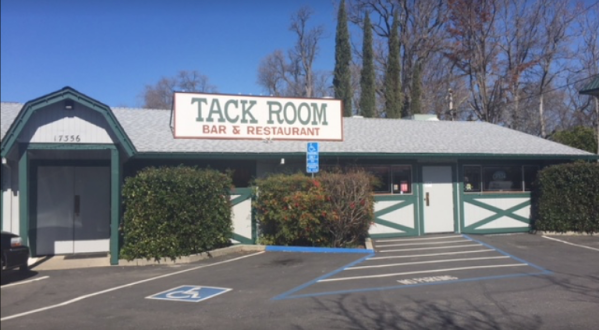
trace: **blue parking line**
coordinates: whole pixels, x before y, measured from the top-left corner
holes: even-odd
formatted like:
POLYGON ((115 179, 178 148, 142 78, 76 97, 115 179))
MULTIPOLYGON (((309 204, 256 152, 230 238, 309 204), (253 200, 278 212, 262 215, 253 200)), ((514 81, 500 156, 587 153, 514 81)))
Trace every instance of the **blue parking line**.
POLYGON ((363 257, 340 268, 330 273, 324 275, 304 284, 299 286, 271 299, 274 300, 278 300, 287 299, 288 296, 294 293, 310 286, 322 279, 330 277, 346 269, 362 262, 368 258, 374 256, 373 253, 363 257))
POLYGON ((422 283, 372 288, 363 288, 348 290, 321 292, 318 293, 291 295, 314 284, 323 279, 328 278, 364 261, 369 258, 375 255, 374 253, 368 255, 336 270, 330 273, 326 274, 271 299, 272 300, 278 300, 293 299, 315 297, 330 295, 357 293, 363 292, 378 291, 417 287, 429 285, 435 285, 470 282, 511 278, 545 275, 553 274, 553 272, 514 256, 483 242, 473 239, 466 235, 462 235, 464 238, 480 244, 497 252, 536 269, 540 271, 539 273, 520 273, 492 276, 463 279, 451 280, 438 282, 422 283))
POLYGON ((552 274, 552 272, 534 264, 528 262, 524 260, 514 256, 508 253, 503 251, 483 242, 474 239, 467 235, 463 234, 462 235, 463 237, 472 241, 480 244, 486 247, 494 250, 498 252, 515 260, 537 269, 544 273, 551 274, 552 274))
MULTIPOLYGON (((273 300, 294 299, 303 298, 320 297, 318 296, 332 295, 356 293, 376 291, 391 290, 424 286, 466 282, 471 282, 488 280, 499 279, 534 276, 551 274, 551 272, 546 273, 542 272, 540 273, 525 274, 523 273, 513 274, 473 278, 453 280, 438 282, 424 283, 405 285, 371 288, 356 289, 350 290, 333 291, 291 296, 287 294, 294 292, 289 292, 271 299, 273 300)), ((314 282, 310 282, 311 285, 314 282)))

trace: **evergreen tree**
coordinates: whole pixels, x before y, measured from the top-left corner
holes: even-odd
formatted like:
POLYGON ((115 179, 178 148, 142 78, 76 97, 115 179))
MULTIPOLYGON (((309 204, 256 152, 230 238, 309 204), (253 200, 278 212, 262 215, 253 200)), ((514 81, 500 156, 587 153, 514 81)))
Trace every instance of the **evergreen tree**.
POLYGON ((421 96, 422 92, 421 85, 421 75, 422 67, 421 63, 417 63, 414 67, 414 71, 412 76, 411 97, 410 105, 410 109, 409 113, 405 113, 404 116, 407 116, 415 114, 419 114, 422 112, 421 107, 421 96))
POLYGON ((361 91, 360 100, 360 113, 365 117, 374 117, 376 104, 375 101, 376 97, 375 92, 375 79, 374 60, 372 44, 372 27, 368 13, 367 13, 364 20, 363 55, 363 61, 360 82, 361 91))
POLYGON ((351 53, 350 40, 347 21, 347 16, 345 8, 345 1, 343 0, 340 5, 338 14, 337 31, 336 29, 335 63, 333 83, 334 87, 335 98, 342 100, 344 109, 344 116, 348 117, 353 115, 352 104, 351 73, 350 69, 351 57, 351 53))
POLYGON ((384 84, 385 106, 385 110, 387 118, 400 118, 401 114, 402 102, 400 72, 400 45, 398 33, 399 23, 398 13, 395 11, 392 27, 389 38, 389 51, 384 84))

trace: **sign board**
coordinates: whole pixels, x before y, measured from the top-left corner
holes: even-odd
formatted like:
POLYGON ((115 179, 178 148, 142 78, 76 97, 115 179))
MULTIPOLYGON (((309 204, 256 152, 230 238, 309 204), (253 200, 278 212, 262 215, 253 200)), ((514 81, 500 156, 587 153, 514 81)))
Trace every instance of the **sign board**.
POLYGON ((318 142, 309 142, 308 144, 307 142, 306 163, 306 169, 307 173, 317 173, 319 170, 319 146, 318 142))
POLYGON ((176 92, 174 96, 173 108, 174 116, 174 138, 226 139, 256 139, 289 140, 343 141, 343 134, 342 105, 341 100, 331 99, 285 98, 232 95, 176 92))
POLYGON ((208 299, 227 292, 233 290, 228 288, 209 287, 201 286, 184 285, 175 288, 146 297, 146 299, 151 299, 175 301, 192 302, 197 302, 208 299))

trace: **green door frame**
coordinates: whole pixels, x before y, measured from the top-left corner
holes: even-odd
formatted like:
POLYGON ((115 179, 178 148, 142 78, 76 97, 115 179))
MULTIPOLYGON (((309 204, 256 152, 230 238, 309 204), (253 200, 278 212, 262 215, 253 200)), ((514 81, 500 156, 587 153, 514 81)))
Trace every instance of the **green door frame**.
POLYGON ((30 214, 30 202, 31 198, 30 193, 31 188, 30 167, 30 162, 29 151, 36 150, 80 150, 110 150, 110 168, 111 178, 110 199, 111 203, 110 240, 110 263, 117 266, 119 258, 119 231, 121 196, 121 175, 120 156, 118 148, 112 144, 22 144, 19 149, 20 153, 19 164, 19 214, 20 228, 19 233, 24 241, 31 245, 29 238, 32 232, 30 226, 31 219, 30 214))

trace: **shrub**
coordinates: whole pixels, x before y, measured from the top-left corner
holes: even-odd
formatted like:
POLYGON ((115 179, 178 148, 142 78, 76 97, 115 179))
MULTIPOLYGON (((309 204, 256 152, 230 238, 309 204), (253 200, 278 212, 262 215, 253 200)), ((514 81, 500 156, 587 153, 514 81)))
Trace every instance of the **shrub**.
POLYGON ((571 231, 591 233, 599 233, 599 164, 578 162, 576 163, 557 165, 546 168, 539 172, 532 198, 533 206, 532 210, 533 228, 539 230, 561 232, 571 231))
POLYGON ((353 170, 347 173, 333 172, 324 172, 319 175, 319 179, 326 193, 328 201, 333 212, 333 216, 327 219, 325 226, 330 234, 331 245, 336 246, 354 246, 359 244, 363 244, 368 232, 370 225, 374 220, 374 199, 372 188, 373 177, 365 172, 358 170, 353 170))
POLYGON ((281 245, 318 245, 327 240, 321 224, 326 216, 327 206, 323 192, 318 182, 302 174, 298 173, 293 175, 277 174, 264 179, 256 179, 256 197, 253 203, 257 223, 259 224, 261 235, 260 242, 264 244, 281 245))
POLYGON ((212 170, 202 170, 191 167, 178 167, 146 168, 133 177, 128 178, 123 187, 123 195, 125 210, 124 218, 121 227, 124 243, 121 254, 126 259, 142 258, 158 260, 164 258, 176 259, 181 256, 200 253, 216 248, 228 245, 232 229, 230 200, 228 191, 231 186, 231 176, 212 170))
POLYGON ((260 242, 264 244, 283 245, 333 246, 337 247, 361 245, 368 233, 369 226, 373 218, 374 200, 372 194, 370 177, 365 173, 356 171, 348 174, 336 173, 321 173, 316 179, 312 179, 301 173, 291 175, 277 174, 264 179, 256 180, 256 197, 253 204, 257 222, 260 228, 261 234, 260 242))

